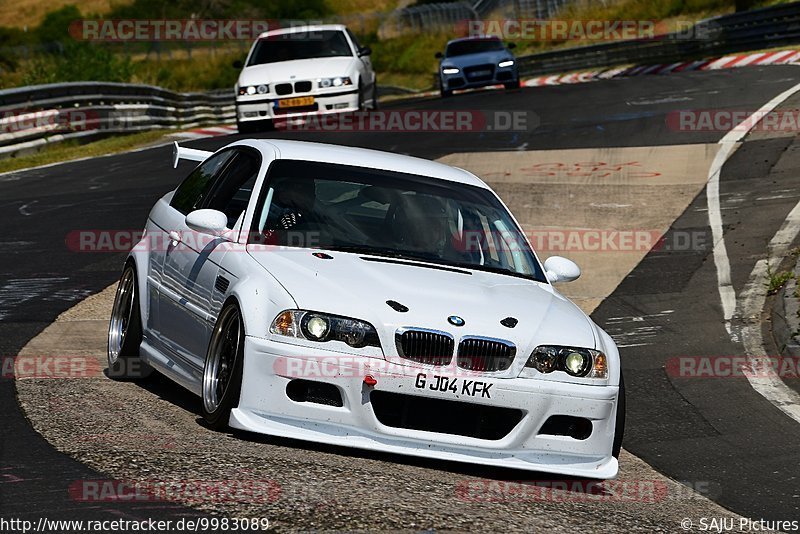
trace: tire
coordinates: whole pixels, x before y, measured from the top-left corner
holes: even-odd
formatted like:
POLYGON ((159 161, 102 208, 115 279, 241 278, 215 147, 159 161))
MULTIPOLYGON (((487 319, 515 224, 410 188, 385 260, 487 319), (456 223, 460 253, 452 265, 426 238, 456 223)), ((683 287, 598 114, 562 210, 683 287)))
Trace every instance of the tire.
POLYGON ((238 405, 241 389, 243 368, 245 332, 240 310, 235 301, 225 305, 217 320, 210 340, 203 372, 202 389, 202 414, 207 425, 214 430, 222 430, 227 428, 231 410, 238 405))
POLYGON ((510 90, 519 89, 520 85, 519 81, 514 81, 516 82, 512 82, 504 83, 504 86, 505 90, 510 90))
POLYGON ((374 110, 378 110, 378 95, 377 76, 374 80, 371 94, 372 96, 372 104, 371 108, 374 112, 374 110))
POLYGON ((612 456, 618 459, 622 448, 622 444, 625 427, 626 415, 626 401, 624 381, 624 377, 620 373, 620 382, 616 415, 615 430, 612 448, 612 456))
POLYGON ((453 92, 452 90, 448 90, 440 89, 440 96, 443 98, 447 98, 452 96, 453 92))
POLYGON ((154 370, 139 357, 139 351, 142 340, 142 330, 136 271, 134 262, 128 262, 123 270, 117 289, 109 325, 107 350, 108 366, 107 374, 111 379, 123 381, 144 379, 151 375, 154 370))
POLYGON ((358 102, 357 107, 358 111, 366 111, 366 106, 364 98, 363 86, 362 86, 361 82, 359 82, 358 89, 358 102))

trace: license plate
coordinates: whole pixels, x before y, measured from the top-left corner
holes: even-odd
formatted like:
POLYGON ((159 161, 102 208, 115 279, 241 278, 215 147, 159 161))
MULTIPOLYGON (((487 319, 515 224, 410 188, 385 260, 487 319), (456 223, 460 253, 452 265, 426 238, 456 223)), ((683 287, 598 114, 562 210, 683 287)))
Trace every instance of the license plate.
POLYGON ((433 375, 429 377, 426 373, 419 373, 416 378, 415 383, 415 388, 420 389, 426 389, 431 391, 448 392, 459 396, 463 395, 466 396, 482 398, 491 398, 491 389, 493 384, 477 380, 469 380, 461 378, 433 375))
POLYGON ((314 104, 314 97, 298 97, 292 98, 282 99, 278 100, 275 107, 283 108, 298 107, 309 106, 314 104))
POLYGON ((476 71, 470 74, 470 77, 478 77, 487 76, 491 74, 491 70, 479 70, 481 71, 476 71))

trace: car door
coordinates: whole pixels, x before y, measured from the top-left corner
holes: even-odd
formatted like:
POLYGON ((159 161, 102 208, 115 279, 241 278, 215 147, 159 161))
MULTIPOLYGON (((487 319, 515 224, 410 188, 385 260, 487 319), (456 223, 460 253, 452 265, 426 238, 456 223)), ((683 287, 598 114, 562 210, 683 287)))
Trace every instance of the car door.
MULTIPOLYGON (((152 244, 149 255, 149 309, 147 330, 151 337, 151 341, 160 350, 167 348, 166 344, 165 331, 174 328, 174 324, 161 318, 161 312, 164 307, 161 302, 166 290, 163 281, 165 256, 179 246, 180 230, 186 215, 201 205, 215 179, 234 154, 229 151, 222 151, 210 157, 195 168, 170 196, 160 199, 151 213, 151 218, 148 225, 148 243, 152 244)), ((171 284, 169 291, 174 291, 174 284, 171 284)))
POLYGON ((194 374, 198 375, 202 368, 211 327, 209 313, 210 296, 213 289, 220 259, 224 255, 226 238, 205 235, 191 229, 186 225, 185 218, 190 212, 207 206, 219 184, 233 167, 238 154, 238 150, 230 149, 216 154, 199 166, 176 191, 171 203, 168 234, 161 271, 161 283, 158 303, 159 307, 160 337, 163 344, 171 353, 187 364, 194 374))

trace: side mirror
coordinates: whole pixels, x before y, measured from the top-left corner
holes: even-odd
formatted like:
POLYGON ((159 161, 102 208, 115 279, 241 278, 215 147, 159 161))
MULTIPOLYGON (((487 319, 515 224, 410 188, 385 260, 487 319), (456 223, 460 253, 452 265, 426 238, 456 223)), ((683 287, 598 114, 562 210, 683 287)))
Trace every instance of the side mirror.
POLYGON ((359 49, 358 53, 359 57, 368 56, 372 54, 372 49, 368 46, 364 46, 359 49))
POLYGON ((220 211, 211 209, 200 209, 190 212, 185 219, 185 224, 194 231, 201 233, 219 237, 227 230, 228 219, 226 215, 220 211))
POLYGON ((241 69, 245 66, 244 65, 243 61, 239 60, 236 60, 232 62, 232 67, 236 69, 241 69))
POLYGON ((550 256, 544 263, 545 274, 551 283, 557 283, 573 281, 580 277, 581 271, 578 265, 572 261, 566 258, 558 256, 550 256))
POLYGON ((444 56, 442 52, 436 52, 435 54, 435 58, 440 59, 442 59, 444 56))
POLYGON ((509 42, 507 46, 508 49, 512 49, 516 48, 516 43, 513 42, 509 42))

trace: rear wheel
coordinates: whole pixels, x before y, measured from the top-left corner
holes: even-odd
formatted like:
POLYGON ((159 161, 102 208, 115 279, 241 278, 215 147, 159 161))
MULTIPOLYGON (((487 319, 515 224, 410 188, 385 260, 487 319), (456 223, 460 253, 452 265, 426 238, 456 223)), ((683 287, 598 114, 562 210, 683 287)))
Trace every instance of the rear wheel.
POLYGON ((220 430, 227 427, 231 410, 238 405, 242 381, 245 333, 240 310, 237 304, 231 303, 224 307, 214 328, 208 349, 204 368, 202 386, 203 418, 212 429, 220 430))
POLYGON ((117 380, 135 380, 145 378, 151 374, 153 369, 139 358, 139 350, 142 340, 142 330, 136 271, 133 263, 129 262, 124 269, 118 285, 109 325, 107 354, 108 364, 108 377, 117 380))
POLYGON ((620 452, 622 448, 622 444, 625 426, 626 414, 626 403, 624 379, 621 373, 616 415, 615 430, 614 438, 612 448, 612 454, 615 458, 619 458, 620 452))

